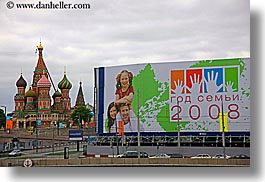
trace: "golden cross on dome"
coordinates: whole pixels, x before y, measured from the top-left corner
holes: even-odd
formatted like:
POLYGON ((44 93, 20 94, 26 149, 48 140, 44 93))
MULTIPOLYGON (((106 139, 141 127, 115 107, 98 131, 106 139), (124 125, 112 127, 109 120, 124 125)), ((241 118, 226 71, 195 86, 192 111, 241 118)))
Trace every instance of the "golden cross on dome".
POLYGON ((43 49, 43 46, 41 44, 41 39, 40 37, 40 42, 39 46, 36 47, 39 49, 43 49))

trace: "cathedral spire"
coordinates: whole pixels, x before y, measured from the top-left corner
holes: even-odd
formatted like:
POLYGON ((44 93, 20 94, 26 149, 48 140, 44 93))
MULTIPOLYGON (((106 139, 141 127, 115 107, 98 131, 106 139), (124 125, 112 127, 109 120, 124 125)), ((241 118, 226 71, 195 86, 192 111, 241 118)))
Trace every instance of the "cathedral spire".
POLYGON ((45 76, 48 77, 47 72, 48 72, 42 55, 43 47, 41 43, 41 41, 37 47, 39 54, 39 55, 36 67, 35 68, 33 77, 32 86, 33 90, 38 94, 37 88, 37 84, 40 79, 41 79, 43 72, 45 72, 45 76))
POLYGON ((76 107, 81 106, 85 106, 84 95, 83 94, 82 87, 82 83, 80 80, 80 84, 78 94, 76 100, 75 108, 76 107))
POLYGON ((43 48, 42 43, 41 45, 41 41, 40 43, 37 47, 37 48, 39 52, 39 56, 37 64, 36 69, 40 70, 42 72, 44 70, 46 70, 46 68, 43 58, 42 54, 43 48))

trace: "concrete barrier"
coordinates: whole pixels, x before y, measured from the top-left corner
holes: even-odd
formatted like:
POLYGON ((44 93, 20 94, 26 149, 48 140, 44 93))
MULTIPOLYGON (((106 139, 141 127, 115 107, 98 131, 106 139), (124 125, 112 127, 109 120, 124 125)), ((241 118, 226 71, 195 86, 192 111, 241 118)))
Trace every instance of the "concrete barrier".
POLYGON ((107 154, 100 154, 100 157, 103 158, 108 158, 110 156, 107 154))
POLYGON ((85 156, 90 157, 95 157, 95 154, 88 154, 85 156))
MULTIPOLYGON (((54 158, 38 159, 33 159, 33 167, 47 167, 51 166, 56 167, 60 167, 67 166, 71 167, 78 166, 129 166, 127 167, 134 166, 166 166, 170 167, 185 166, 204 166, 229 167, 233 166, 242 167, 250 167, 250 159, 201 159, 179 158, 181 159, 173 158, 139 158, 141 159, 135 158, 112 158, 104 157, 100 158, 94 157, 89 157, 85 158, 58 159, 54 158)), ((1 167, 19 167, 23 166, 23 161, 26 159, 4 159, 0 161, 1 167)))

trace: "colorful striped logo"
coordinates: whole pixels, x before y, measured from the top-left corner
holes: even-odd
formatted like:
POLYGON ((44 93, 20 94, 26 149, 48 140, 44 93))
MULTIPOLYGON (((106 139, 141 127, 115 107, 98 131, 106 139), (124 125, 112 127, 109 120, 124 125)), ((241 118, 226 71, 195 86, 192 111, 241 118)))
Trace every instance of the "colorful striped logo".
POLYGON ((209 93, 211 94, 223 92, 238 92, 239 84, 238 78, 239 78, 239 67, 215 67, 213 68, 188 69, 184 70, 171 70, 171 94, 177 94, 172 92, 172 90, 178 90, 178 94, 190 94, 194 92, 201 93, 209 93))

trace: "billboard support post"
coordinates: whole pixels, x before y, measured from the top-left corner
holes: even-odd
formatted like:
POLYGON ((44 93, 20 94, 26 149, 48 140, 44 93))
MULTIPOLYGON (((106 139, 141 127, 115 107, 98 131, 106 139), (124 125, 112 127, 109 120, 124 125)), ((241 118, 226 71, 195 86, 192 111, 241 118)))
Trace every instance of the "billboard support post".
POLYGON ((117 123, 117 119, 115 122, 116 127, 115 125, 116 131, 116 140, 117 144, 116 142, 117 148, 117 155, 119 155, 119 139, 118 134, 118 130, 117 126, 118 128, 117 123))
POLYGON ((137 91, 137 108, 138 112, 137 117, 137 125, 138 123, 137 128, 137 134, 138 138, 137 136, 138 142, 138 158, 140 158, 140 122, 139 115, 140 117, 139 111, 139 107, 140 103, 139 100, 140 102, 139 97, 139 88, 137 91))
MULTIPOLYGON (((178 148, 180 148, 180 123, 179 110, 178 112, 178 125, 177 123, 178 129, 178 148)), ((177 101, 178 111, 179 109, 179 101, 177 101)))
POLYGON ((223 148, 223 152, 224 158, 226 158, 225 151, 225 126, 224 117, 223 104, 223 100, 222 102, 222 107, 221 105, 222 111, 222 138, 223 148))

